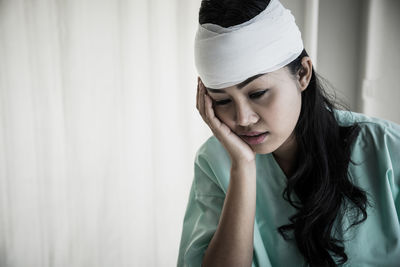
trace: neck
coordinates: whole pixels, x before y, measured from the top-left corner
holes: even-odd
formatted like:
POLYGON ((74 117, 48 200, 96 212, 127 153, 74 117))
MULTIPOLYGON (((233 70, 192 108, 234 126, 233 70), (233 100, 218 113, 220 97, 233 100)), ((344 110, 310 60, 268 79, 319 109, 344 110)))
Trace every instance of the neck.
POLYGON ((287 177, 291 176, 293 174, 297 155, 297 144, 296 139, 294 135, 294 133, 292 133, 292 134, 278 149, 273 152, 273 155, 278 164, 287 177))

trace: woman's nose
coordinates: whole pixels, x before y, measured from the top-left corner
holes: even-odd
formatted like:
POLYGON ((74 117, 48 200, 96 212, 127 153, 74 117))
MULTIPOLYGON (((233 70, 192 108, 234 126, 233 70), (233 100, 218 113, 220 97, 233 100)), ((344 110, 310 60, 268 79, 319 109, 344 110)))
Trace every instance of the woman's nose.
POLYGON ((252 108, 251 106, 246 103, 240 103, 236 105, 236 120, 238 125, 243 126, 248 126, 254 124, 259 120, 259 116, 257 114, 252 108))

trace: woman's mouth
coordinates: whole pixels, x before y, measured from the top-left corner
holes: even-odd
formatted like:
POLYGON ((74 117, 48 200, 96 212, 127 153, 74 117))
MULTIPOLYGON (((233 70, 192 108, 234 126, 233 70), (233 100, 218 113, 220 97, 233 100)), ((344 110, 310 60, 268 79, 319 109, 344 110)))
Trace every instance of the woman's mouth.
POLYGON ((252 144, 253 145, 262 143, 265 139, 269 133, 268 131, 263 133, 262 133, 258 135, 252 136, 241 135, 241 138, 247 142, 248 144, 252 144))

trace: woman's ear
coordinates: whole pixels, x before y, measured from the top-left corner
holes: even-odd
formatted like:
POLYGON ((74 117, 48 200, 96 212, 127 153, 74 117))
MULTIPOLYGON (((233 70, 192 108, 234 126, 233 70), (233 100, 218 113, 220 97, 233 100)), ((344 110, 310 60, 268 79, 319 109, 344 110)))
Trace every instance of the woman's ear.
POLYGON ((310 58, 310 57, 307 56, 302 58, 301 63, 302 67, 301 68, 298 72, 296 77, 297 77, 300 89, 303 91, 307 88, 309 83, 311 79, 312 73, 312 62, 310 58))

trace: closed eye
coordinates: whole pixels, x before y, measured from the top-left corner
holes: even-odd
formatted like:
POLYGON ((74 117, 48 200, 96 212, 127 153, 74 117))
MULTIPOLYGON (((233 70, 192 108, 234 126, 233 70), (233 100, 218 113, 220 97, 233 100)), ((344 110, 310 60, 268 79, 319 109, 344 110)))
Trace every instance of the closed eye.
POLYGON ((266 90, 260 91, 250 95, 251 98, 258 98, 265 94, 268 90, 267 88, 266 90))
MULTIPOLYGON (((259 98, 266 93, 269 89, 268 89, 254 93, 250 95, 250 98, 255 99, 259 98)), ((232 100, 228 99, 224 99, 226 100, 215 101, 215 104, 218 105, 224 105, 230 102, 232 100)))

